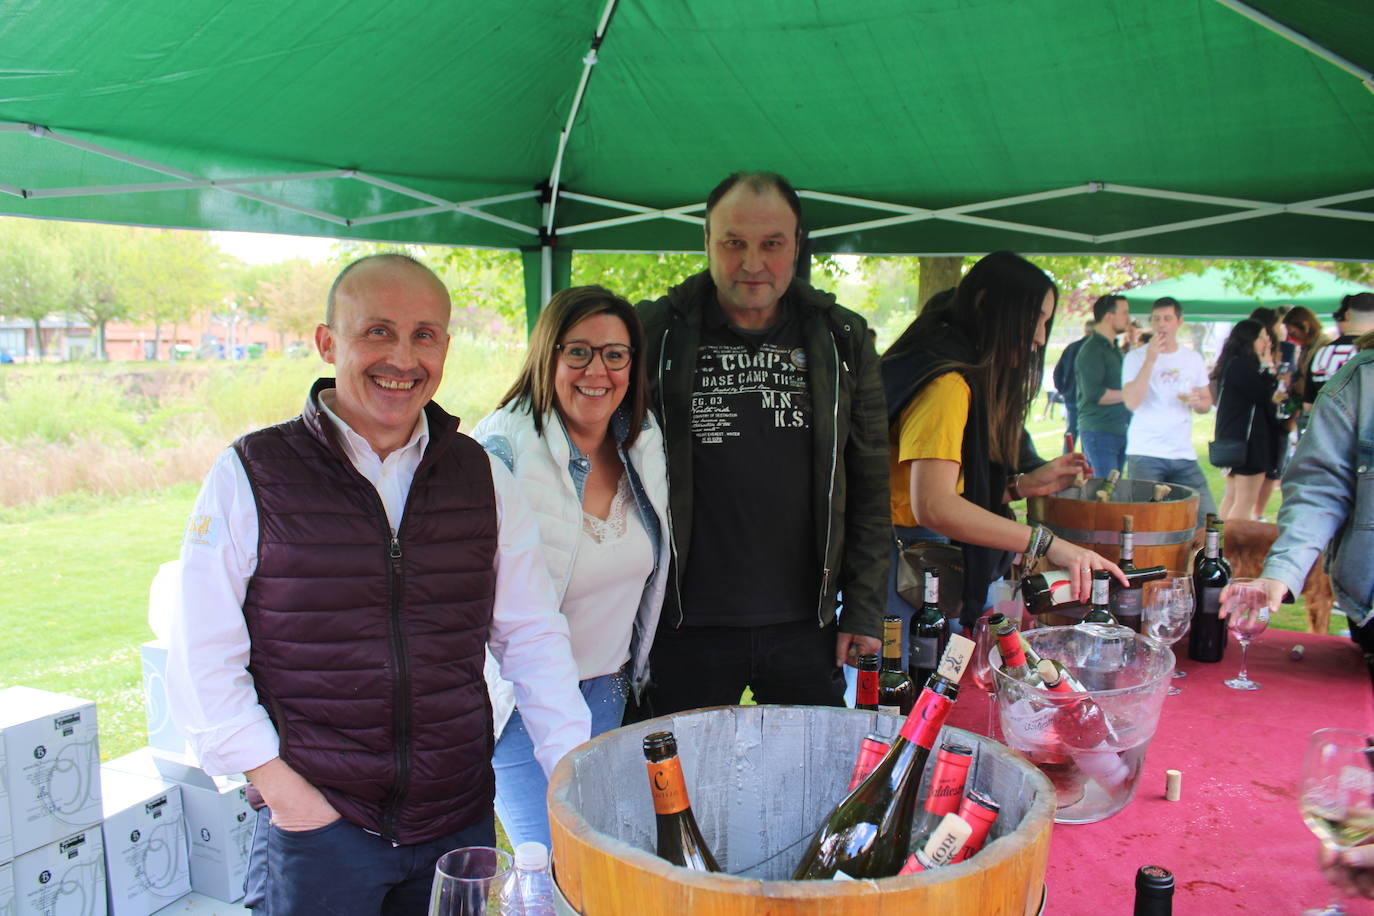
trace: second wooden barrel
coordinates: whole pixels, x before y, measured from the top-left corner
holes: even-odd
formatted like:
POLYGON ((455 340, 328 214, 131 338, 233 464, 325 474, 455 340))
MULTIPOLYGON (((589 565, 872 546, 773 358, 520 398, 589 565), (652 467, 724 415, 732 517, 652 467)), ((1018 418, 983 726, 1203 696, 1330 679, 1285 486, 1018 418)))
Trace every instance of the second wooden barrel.
POLYGON ((603 734, 574 750, 558 764, 550 784, 549 799, 556 882, 569 906, 584 916, 771 914, 778 916, 926 912, 952 916, 1034 916, 1041 903, 1056 794, 1043 774, 1004 746, 963 730, 946 728, 940 738, 974 746, 978 754, 970 784, 1003 805, 986 847, 968 861, 924 874, 849 882, 788 880, 813 832, 844 794, 861 738, 873 728, 876 713, 821 707, 740 706, 711 708, 642 722, 603 734), (644 735, 665 729, 675 732, 693 810, 707 842, 727 874, 702 874, 674 866, 654 855, 655 820, 641 747, 644 735))
POLYGON ((1196 489, 1174 484, 1165 484, 1169 489, 1160 502, 1152 501, 1156 481, 1124 478, 1119 480, 1109 501, 1099 501, 1095 496, 1105 482, 1100 479, 1088 480, 1083 487, 1070 487, 1051 496, 1033 497, 1028 500, 1029 521, 1043 524, 1057 536, 1094 551, 1113 562, 1119 561, 1122 517, 1132 515, 1134 531, 1134 562, 1137 567, 1162 565, 1171 570, 1187 571, 1192 553, 1199 498, 1196 489))

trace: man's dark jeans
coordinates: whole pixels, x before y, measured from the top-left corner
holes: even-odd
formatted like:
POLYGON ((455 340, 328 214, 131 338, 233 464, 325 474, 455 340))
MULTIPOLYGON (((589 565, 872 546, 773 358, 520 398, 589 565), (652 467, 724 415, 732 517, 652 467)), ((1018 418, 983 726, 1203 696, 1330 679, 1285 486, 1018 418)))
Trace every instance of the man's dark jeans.
POLYGON ((650 692, 655 716, 710 706, 737 704, 745 687, 752 688, 754 701, 761 704, 844 706, 844 678, 834 661, 838 628, 834 623, 823 628, 811 620, 753 627, 703 627, 659 628, 651 655, 652 682, 650 692))

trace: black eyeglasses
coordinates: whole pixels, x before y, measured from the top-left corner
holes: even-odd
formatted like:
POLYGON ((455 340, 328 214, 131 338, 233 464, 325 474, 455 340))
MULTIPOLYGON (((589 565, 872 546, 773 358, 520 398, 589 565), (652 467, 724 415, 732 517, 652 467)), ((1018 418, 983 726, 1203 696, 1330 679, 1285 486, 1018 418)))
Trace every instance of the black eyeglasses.
POLYGON ((594 355, 599 354, 606 369, 613 371, 625 368, 630 364, 634 350, 628 345, 612 343, 600 346, 593 346, 579 341, 567 344, 557 344, 555 348, 561 353, 561 359, 566 366, 573 369, 581 369, 589 365, 594 355))

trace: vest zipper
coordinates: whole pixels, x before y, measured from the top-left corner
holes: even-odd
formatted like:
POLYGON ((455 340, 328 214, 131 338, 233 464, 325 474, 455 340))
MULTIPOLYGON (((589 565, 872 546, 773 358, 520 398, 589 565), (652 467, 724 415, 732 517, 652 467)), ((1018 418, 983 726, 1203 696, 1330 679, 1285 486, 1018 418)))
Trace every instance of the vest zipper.
POLYGON ((410 679, 408 660, 400 617, 400 597, 403 583, 402 550, 396 531, 389 527, 390 539, 389 601, 388 618, 389 641, 396 673, 393 704, 393 714, 396 731, 395 752, 396 773, 392 791, 383 810, 382 837, 396 844, 396 821, 401 801, 408 790, 410 767, 409 735, 411 723, 408 690, 410 679))

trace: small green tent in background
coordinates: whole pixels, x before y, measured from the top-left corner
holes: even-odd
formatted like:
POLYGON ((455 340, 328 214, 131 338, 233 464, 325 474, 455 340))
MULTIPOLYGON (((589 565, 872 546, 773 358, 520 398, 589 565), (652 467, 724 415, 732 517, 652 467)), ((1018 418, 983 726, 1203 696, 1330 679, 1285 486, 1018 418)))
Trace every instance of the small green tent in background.
POLYGON ((1341 279, 1323 271, 1300 265, 1288 265, 1286 270, 1296 273, 1291 282, 1311 285, 1309 291, 1295 295, 1287 295, 1271 287, 1265 287, 1250 295, 1227 286, 1225 273, 1213 268, 1202 272, 1168 279, 1127 290, 1125 294, 1129 302, 1132 315, 1148 317, 1153 302, 1160 297, 1172 297, 1181 303, 1187 319, 1191 321, 1232 321, 1245 318, 1257 307, 1274 307, 1287 304, 1305 306, 1322 318, 1329 318, 1344 296, 1354 293, 1374 291, 1367 287, 1341 279))

